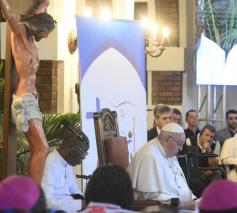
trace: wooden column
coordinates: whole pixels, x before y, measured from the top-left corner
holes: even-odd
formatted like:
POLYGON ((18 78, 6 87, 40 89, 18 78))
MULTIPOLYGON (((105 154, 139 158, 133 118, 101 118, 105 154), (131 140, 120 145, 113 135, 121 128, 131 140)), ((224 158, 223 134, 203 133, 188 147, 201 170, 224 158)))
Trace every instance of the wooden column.
POLYGON ((10 111, 11 107, 12 85, 12 77, 11 79, 12 73, 12 62, 11 49, 10 34, 10 30, 8 25, 7 24, 6 39, 6 51, 5 70, 5 74, 4 95, 3 116, 3 144, 3 175, 1 176, 5 177, 9 174, 10 174, 14 173, 15 169, 16 161, 15 157, 16 155, 16 137, 15 128, 11 129, 10 124, 10 111), (11 142, 10 140, 11 137, 11 142))

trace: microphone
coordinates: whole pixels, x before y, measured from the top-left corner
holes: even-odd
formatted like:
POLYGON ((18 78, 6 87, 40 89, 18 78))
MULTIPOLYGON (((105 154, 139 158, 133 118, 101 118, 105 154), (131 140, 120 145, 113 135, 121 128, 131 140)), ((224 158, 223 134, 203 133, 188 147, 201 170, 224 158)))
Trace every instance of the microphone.
POLYGON ((209 158, 218 157, 218 155, 213 153, 187 153, 187 157, 198 158, 209 158))
POLYGON ((175 156, 179 159, 183 158, 187 158, 187 154, 183 154, 181 155, 180 155, 175 156))
POLYGON ((77 178, 87 179, 86 180, 90 179, 92 175, 76 175, 77 178))
POLYGON ((207 158, 218 157, 218 155, 213 153, 197 153, 189 152, 187 153, 182 155, 178 155, 175 157, 180 158, 207 158))
POLYGON ((183 154, 187 156, 187 158, 209 158, 218 157, 218 155, 213 153, 207 152, 204 153, 200 152, 198 147, 193 145, 189 146, 186 146, 186 150, 184 150, 185 154, 183 154))

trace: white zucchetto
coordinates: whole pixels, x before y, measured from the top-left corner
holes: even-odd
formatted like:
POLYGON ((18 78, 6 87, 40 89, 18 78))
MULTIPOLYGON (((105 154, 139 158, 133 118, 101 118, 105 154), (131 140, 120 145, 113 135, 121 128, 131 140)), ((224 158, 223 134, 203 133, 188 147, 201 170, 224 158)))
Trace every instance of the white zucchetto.
POLYGON ((168 123, 164 125, 161 129, 161 131, 163 131, 175 133, 184 133, 184 130, 179 124, 175 123, 168 123))

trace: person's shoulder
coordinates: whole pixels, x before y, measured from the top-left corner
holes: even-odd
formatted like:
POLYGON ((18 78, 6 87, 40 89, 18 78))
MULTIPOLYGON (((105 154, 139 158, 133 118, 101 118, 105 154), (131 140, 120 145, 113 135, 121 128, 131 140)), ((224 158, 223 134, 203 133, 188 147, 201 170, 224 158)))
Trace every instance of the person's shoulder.
POLYGON ((141 148, 142 149, 139 149, 135 156, 136 160, 136 161, 140 161, 141 159, 148 158, 153 158, 154 155, 155 157, 155 152, 156 148, 158 141, 157 143, 157 138, 156 138, 152 140, 148 143, 144 144, 141 148))
POLYGON ((188 138, 194 135, 192 131, 188 128, 184 129, 184 131, 186 138, 188 138))
POLYGON ((234 145, 237 141, 237 137, 235 136, 230 138, 229 138, 224 141, 224 144, 229 144, 234 143, 234 145))
POLYGON ((46 161, 46 165, 56 164, 55 163, 57 164, 59 160, 60 161, 58 154, 55 148, 54 150, 50 151, 50 152, 47 157, 46 161))
POLYGON ((147 129, 147 134, 148 138, 147 139, 149 143, 150 141, 158 136, 157 128, 155 127, 152 128, 148 130, 147 129))
POLYGON ((156 150, 157 148, 158 142, 158 138, 156 137, 157 138, 153 138, 153 139, 148 142, 150 143, 143 144, 145 145, 141 148, 143 148, 143 152, 151 152, 156 150))
POLYGON ((191 131, 192 132, 188 127, 184 129, 184 132, 190 132, 191 131))
POLYGON ((228 128, 224 128, 219 130, 216 132, 216 135, 221 135, 229 131, 228 128))
POLYGON ((152 140, 146 145, 145 149, 144 147, 143 156, 147 157, 146 158, 152 159, 156 158, 155 159, 159 158, 160 155, 162 155, 160 150, 159 147, 159 143, 157 138, 156 138, 152 140))
POLYGON ((55 149, 53 149, 51 150, 50 151, 48 155, 47 158, 57 158, 57 150, 55 149))
POLYGON ((197 145, 198 140, 199 136, 199 132, 198 135, 193 135, 189 137, 186 138, 189 139, 189 140, 192 146, 193 145, 197 145))
POLYGON ((25 24, 21 22, 18 22, 17 25, 18 26, 18 30, 14 32, 13 37, 14 35, 16 39, 17 38, 22 39, 23 37, 24 42, 27 41, 28 41, 26 37, 27 37, 26 34, 27 33, 25 24))
POLYGON ((150 132, 156 130, 156 126, 153 127, 149 129, 148 128, 148 132, 150 132))

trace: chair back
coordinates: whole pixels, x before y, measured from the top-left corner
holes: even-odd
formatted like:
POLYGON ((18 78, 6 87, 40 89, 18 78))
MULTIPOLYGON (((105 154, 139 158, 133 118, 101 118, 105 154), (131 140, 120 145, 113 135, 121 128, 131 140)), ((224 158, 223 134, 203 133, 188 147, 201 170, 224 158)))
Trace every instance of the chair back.
POLYGON ((127 169, 129 161, 128 152, 128 148, 127 141, 126 137, 119 136, 119 130, 118 126, 117 113, 114 111, 112 111, 107 108, 105 108, 100 111, 93 114, 95 130, 98 159, 99 161, 99 166, 102 166, 107 164, 111 164, 118 165, 124 168, 125 169, 127 169))

